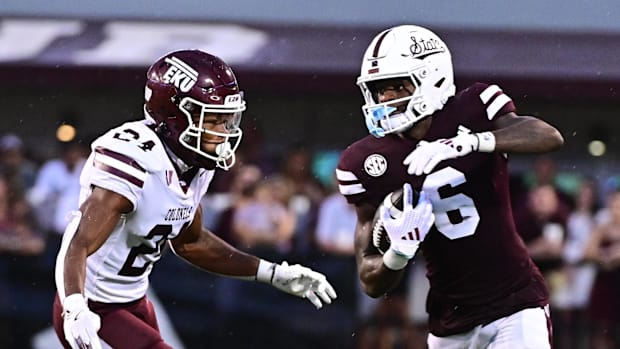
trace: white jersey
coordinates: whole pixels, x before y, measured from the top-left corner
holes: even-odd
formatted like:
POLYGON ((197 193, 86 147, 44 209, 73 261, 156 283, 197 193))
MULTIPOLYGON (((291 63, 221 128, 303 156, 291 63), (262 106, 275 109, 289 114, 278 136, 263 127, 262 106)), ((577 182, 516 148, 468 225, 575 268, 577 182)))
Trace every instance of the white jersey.
POLYGON ((133 211, 122 216, 119 222, 105 243, 94 253, 87 258, 86 270, 85 293, 87 298, 96 301, 110 303, 123 303, 136 300, 145 295, 149 282, 148 278, 154 263, 159 260, 164 243, 178 235, 182 228, 190 224, 202 198, 206 192, 214 174, 213 170, 199 169, 191 183, 183 187, 160 139, 143 121, 124 123, 100 137, 92 144, 92 152, 86 163, 80 179, 80 205, 90 195, 93 185, 118 193, 128 199, 133 205, 133 211))

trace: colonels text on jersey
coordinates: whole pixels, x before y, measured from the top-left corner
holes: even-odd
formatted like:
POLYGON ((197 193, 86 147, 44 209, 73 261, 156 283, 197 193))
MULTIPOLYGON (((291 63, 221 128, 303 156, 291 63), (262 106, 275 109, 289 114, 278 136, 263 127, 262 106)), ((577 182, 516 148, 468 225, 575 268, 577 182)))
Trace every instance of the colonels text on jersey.
POLYGON ((92 186, 98 186, 121 194, 133 204, 133 212, 123 215, 105 245, 87 258, 85 290, 86 297, 91 300, 108 303, 123 303, 133 301, 144 295, 148 286, 148 279, 153 263, 159 260, 164 243, 178 235, 181 230, 191 222, 202 197, 206 192, 215 171, 199 169, 191 183, 186 183, 180 180, 171 161, 161 161, 169 158, 163 145, 155 133, 146 125, 145 121, 127 122, 98 138, 92 145, 92 152, 86 163, 80 180, 81 186, 80 205, 90 193, 92 186), (145 200, 148 196, 157 200, 145 200))
MULTIPOLYGON (((387 194, 408 182, 417 190, 424 190, 434 206, 435 224, 419 248, 428 263, 428 275, 431 286, 427 303, 430 331, 439 337, 454 334, 473 328, 476 324, 487 323, 527 307, 544 306, 548 301, 548 293, 541 275, 532 262, 513 224, 508 184, 507 158, 501 154, 475 152, 463 157, 440 162, 429 175, 418 176, 408 175, 402 160, 417 146, 417 141, 404 139, 393 133, 381 138, 368 136, 353 144, 342 153, 336 172, 341 193, 353 204, 364 202, 378 206, 387 194)), ((447 101, 443 109, 432 114, 432 123, 423 140, 428 141, 457 136, 457 132, 480 132, 492 129, 492 121, 496 116, 515 111, 514 103, 498 86, 476 83, 447 101)))

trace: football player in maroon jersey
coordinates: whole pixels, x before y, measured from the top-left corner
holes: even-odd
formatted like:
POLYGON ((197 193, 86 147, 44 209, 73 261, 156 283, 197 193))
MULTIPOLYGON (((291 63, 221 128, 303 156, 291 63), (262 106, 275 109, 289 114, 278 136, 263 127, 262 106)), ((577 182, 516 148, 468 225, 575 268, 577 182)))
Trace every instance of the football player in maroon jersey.
POLYGON ((508 182, 507 153, 541 153, 556 150, 562 146, 563 138, 557 129, 540 119, 519 115, 511 98, 496 85, 476 83, 456 94, 450 51, 436 34, 420 26, 402 25, 383 31, 373 39, 363 58, 361 73, 357 81, 366 102, 362 108, 370 135, 352 144, 342 153, 337 170, 340 191, 356 208, 358 220, 355 243, 359 277, 363 288, 369 296, 378 297, 397 286, 408 263, 418 248, 426 259, 430 284, 427 302, 430 332, 427 344, 432 348, 550 348, 551 334, 548 309, 549 295, 543 278, 529 256, 516 230, 511 211, 508 182), (405 198, 412 189, 422 192, 420 201, 404 200, 403 214, 394 218, 383 209, 380 216, 392 244, 383 255, 372 243, 372 220, 386 194, 402 187, 405 198), (432 213, 428 213, 428 204, 432 204, 432 213))

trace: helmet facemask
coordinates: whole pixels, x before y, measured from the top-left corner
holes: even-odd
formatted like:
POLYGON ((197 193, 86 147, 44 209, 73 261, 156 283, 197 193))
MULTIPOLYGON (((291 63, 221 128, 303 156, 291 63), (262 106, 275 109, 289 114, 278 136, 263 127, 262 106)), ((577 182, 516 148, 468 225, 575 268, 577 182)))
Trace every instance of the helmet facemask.
POLYGON ((189 97, 184 97, 179 104, 179 109, 187 118, 189 126, 179 135, 179 143, 184 147, 196 153, 201 156, 214 161, 217 167, 227 170, 231 168, 234 164, 236 159, 235 152, 240 143, 242 135, 242 131, 239 127, 242 113, 245 109, 245 102, 240 94, 225 96, 225 104, 206 104, 189 97), (211 130, 205 126, 205 116, 211 114, 233 114, 225 123, 226 133, 211 130), (216 146, 215 154, 207 152, 202 149, 201 141, 204 134, 219 137, 223 139, 221 143, 216 146))
POLYGON ((410 81, 414 88, 413 93, 407 96, 383 102, 378 101, 378 92, 374 91, 372 85, 380 80, 369 82, 363 82, 359 84, 366 102, 362 108, 365 118, 366 125, 370 133, 374 136, 379 138, 391 133, 401 132, 409 128, 415 123, 420 120, 427 109, 427 104, 420 92, 419 85, 415 83, 416 80, 411 75, 402 78, 410 81))

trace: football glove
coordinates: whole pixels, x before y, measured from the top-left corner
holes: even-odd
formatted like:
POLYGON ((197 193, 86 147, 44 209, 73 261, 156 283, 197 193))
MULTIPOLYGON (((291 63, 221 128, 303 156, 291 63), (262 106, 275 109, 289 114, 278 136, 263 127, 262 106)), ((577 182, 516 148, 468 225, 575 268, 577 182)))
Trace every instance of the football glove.
POLYGON ((307 298, 318 310, 322 307, 324 303, 330 304, 337 296, 335 291, 324 275, 298 264, 294 265, 290 265, 285 261, 280 264, 272 263, 261 260, 259 264, 257 275, 257 280, 268 283, 280 290, 298 297, 307 298))
POLYGON ((90 311, 83 296, 76 293, 68 296, 64 299, 63 306, 63 316, 64 322, 63 326, 65 337, 72 349, 102 349, 101 343, 97 333, 101 326, 100 316, 90 311))
POLYGON ((492 152, 495 148, 495 138, 492 132, 475 133, 463 132, 459 132, 458 136, 447 139, 440 139, 432 142, 420 141, 417 147, 404 159, 403 164, 408 167, 407 172, 418 176, 424 174, 429 174, 439 162, 464 156, 474 151, 485 152, 492 152))
POLYGON ((432 211, 432 204, 424 192, 420 192, 419 198, 417 204, 412 201, 412 189, 410 183, 406 183, 403 187, 403 212, 397 217, 393 217, 385 206, 380 206, 380 213, 382 222, 391 242, 389 250, 383 256, 383 260, 386 267, 393 270, 399 270, 405 267, 410 259, 414 256, 420 244, 425 238, 435 221, 435 217, 432 211))

